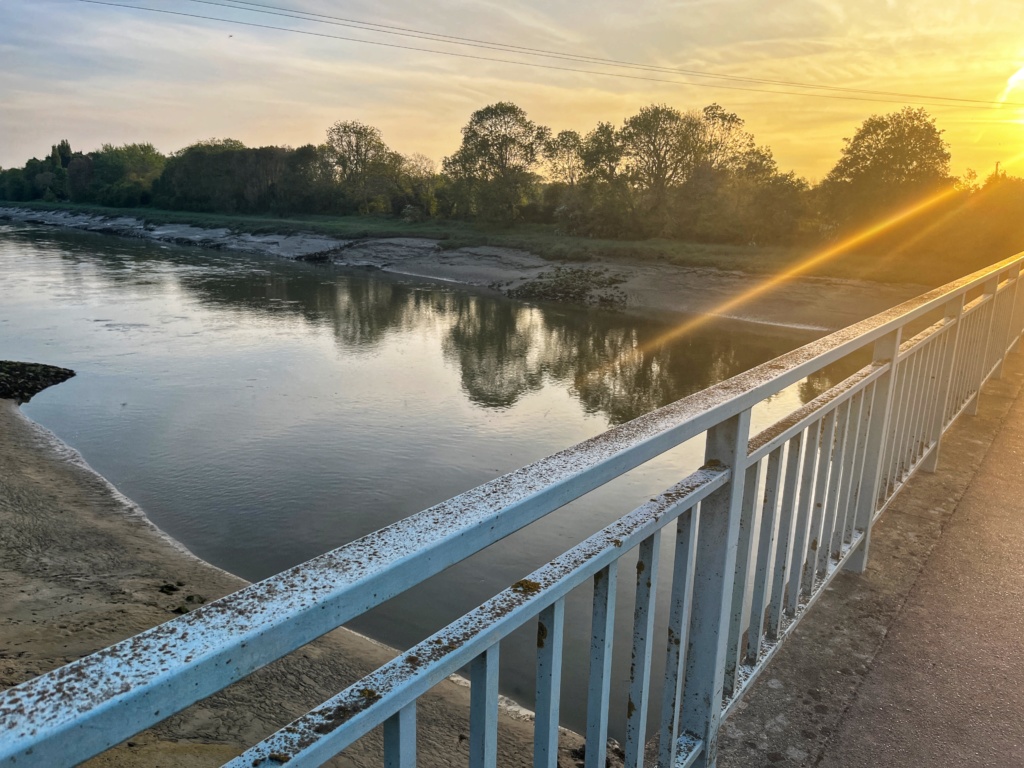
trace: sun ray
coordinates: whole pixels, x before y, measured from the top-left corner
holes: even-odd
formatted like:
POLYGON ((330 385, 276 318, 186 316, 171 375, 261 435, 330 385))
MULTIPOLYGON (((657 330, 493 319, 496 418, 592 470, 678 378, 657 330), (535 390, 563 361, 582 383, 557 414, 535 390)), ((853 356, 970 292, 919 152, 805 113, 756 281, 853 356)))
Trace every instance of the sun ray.
MULTIPOLYGON (((837 257, 906 221, 930 209, 948 199, 957 192, 950 187, 934 194, 880 221, 875 222, 828 248, 812 255, 795 265, 763 281, 740 294, 722 302, 701 315, 687 320, 648 342, 638 352, 653 349, 688 333, 717 316, 725 315, 761 296, 805 274, 813 268, 837 257)), ((618 361, 611 361, 608 365, 612 366, 618 361)))
POLYGON ((1005 102, 1010 95, 1017 87, 1024 86, 1024 67, 1022 67, 1008 79, 1006 86, 996 101, 1005 102))

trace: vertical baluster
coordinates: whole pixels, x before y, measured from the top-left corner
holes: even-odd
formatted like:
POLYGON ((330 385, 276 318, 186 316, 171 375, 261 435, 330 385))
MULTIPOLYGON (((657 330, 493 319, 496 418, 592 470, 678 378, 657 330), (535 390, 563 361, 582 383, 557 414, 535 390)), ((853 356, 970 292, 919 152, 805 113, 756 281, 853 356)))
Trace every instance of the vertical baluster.
POLYGON ((788 564, 793 546, 794 535, 793 524, 796 517, 796 506, 800 472, 803 462, 804 431, 789 439, 786 456, 786 466, 777 536, 778 541, 772 573, 772 585, 766 621, 768 638, 773 641, 777 639, 780 631, 784 610, 785 590, 789 571, 788 564))
POLYGON ((977 415, 981 389, 987 378, 990 370, 987 364, 989 359, 989 350, 991 346, 995 316, 995 301, 998 288, 998 276, 988 279, 984 286, 984 293, 990 299, 985 306, 987 311, 981 323, 983 329, 980 340, 978 356, 979 363, 972 382, 975 392, 967 410, 968 415, 977 415))
POLYGON ((908 410, 907 404, 913 376, 916 366, 916 357, 908 350, 904 350, 897 366, 897 376, 899 380, 899 387, 892 401, 890 418, 892 425, 890 441, 886 448, 886 454, 889 462, 884 493, 886 498, 894 494, 901 481, 901 441, 908 410))
POLYGON ((974 396, 975 392, 975 378, 974 371, 977 363, 978 351, 983 324, 982 310, 975 306, 971 316, 972 323, 971 344, 966 350, 963 378, 963 398, 961 404, 961 410, 966 409, 974 396))
POLYGON ((500 647, 497 643, 475 658, 470 666, 471 699, 470 706, 470 737, 469 742, 470 768, 496 768, 497 752, 499 686, 499 651, 500 647))
POLYGON ((904 426, 904 435, 901 453, 901 477, 904 483, 911 473, 915 458, 917 438, 916 430, 918 414, 922 397, 927 385, 926 381, 929 367, 929 351, 931 346, 927 340, 920 344, 915 357, 917 361, 913 386, 909 393, 907 404, 908 408, 907 422, 904 426))
POLYGON ((882 498, 888 498, 892 487, 893 475, 892 467, 902 405, 907 376, 908 360, 899 358, 898 348, 893 357, 893 395, 890 402, 891 413, 889 415, 888 424, 885 437, 882 441, 880 447, 882 458, 880 482, 880 487, 882 498))
POLYGON ((822 531, 826 493, 831 467, 837 412, 834 408, 824 418, 821 439, 817 448, 818 456, 812 513, 809 529, 809 539, 803 567, 801 594, 807 597, 813 594, 815 586, 817 553, 822 544, 822 531))
POLYGON ((822 420, 819 420, 807 427, 799 484, 799 493, 794 535, 790 552, 788 569, 789 577, 785 609, 787 616, 795 616, 799 607, 804 563, 810 538, 810 526, 812 497, 816 463, 818 459, 822 420))
POLYGON ((838 514, 838 502, 840 485, 843 480, 843 471, 846 446, 848 437, 852 400, 848 398, 836 408, 836 426, 834 447, 829 458, 830 468, 822 522, 821 535, 817 552, 816 570, 820 578, 824 578, 828 573, 828 566, 832 550, 832 541, 838 514))
POLYGON ((932 342, 929 378, 927 382, 927 397, 919 415, 918 432, 919 449, 914 463, 921 462, 930 451, 932 443, 931 427, 942 387, 944 352, 949 332, 945 331, 932 342))
POLYGON ((992 377, 998 379, 1002 377, 1003 369, 1003 362, 1015 336, 1013 328, 1013 318, 1019 292, 1020 274, 1020 264, 1011 266, 1008 272, 1009 283, 1004 287, 1006 309, 1002 314, 999 327, 995 331, 995 337, 1001 341, 998 350, 998 359, 992 377))
MULTIPOLYGON (((1021 290, 1019 281, 1018 288, 1015 292, 1015 304, 1012 319, 1012 331, 1014 342, 1019 346, 1019 342, 1021 335, 1024 330, 1024 290, 1021 290)), ((1022 269, 1022 265, 1018 263, 1018 270, 1022 269)))
POLYGON ((919 450, 914 462, 923 460, 930 454, 933 443, 932 426, 935 414, 941 408, 938 404, 943 386, 945 355, 945 351, 950 333, 949 329, 943 329, 932 343, 930 373, 927 385, 927 396, 920 413, 918 429, 919 450))
POLYGON ((966 405, 970 396, 970 372, 977 345, 978 313, 976 307, 970 314, 965 316, 965 332, 960 336, 965 342, 961 348, 963 353, 959 362, 958 377, 959 381, 958 396, 955 410, 950 417, 950 422, 966 405))
MULTIPOLYGON (((699 517, 695 509, 691 508, 678 517, 673 565, 672 588, 669 611, 665 680, 663 690, 659 744, 659 765, 672 767, 676 758, 682 688, 687 650, 698 532, 697 525, 699 517)), ((599 768, 605 768, 603 760, 599 768)))
POLYGON ((766 471, 766 479, 758 540, 756 564, 751 600, 751 609, 745 658, 745 664, 756 665, 760 652, 761 639, 764 631, 768 586, 780 534, 778 522, 778 505, 782 474, 781 470, 783 447, 779 446, 769 454, 766 471))
POLYGON ((962 309, 959 318, 957 336, 958 342, 954 357, 952 378, 950 389, 949 405, 945 417, 944 429, 950 425, 962 406, 964 395, 963 384, 965 363, 971 339, 970 327, 972 322, 972 316, 963 314, 962 309))
POLYGON ((972 397, 968 404, 966 411, 967 415, 976 415, 981 389, 985 380, 985 363, 987 359, 987 349, 991 331, 994 302, 990 296, 988 301, 982 306, 978 321, 978 349, 974 356, 971 378, 971 385, 972 397))
POLYGON ((915 394, 914 410, 911 419, 906 456, 907 473, 912 472, 923 450, 923 444, 921 426, 926 405, 929 398, 933 379, 934 352, 936 346, 932 338, 929 337, 923 350, 922 370, 919 376, 918 390, 915 394))
MULTIPOLYGON (((735 566, 740 510, 744 489, 745 472, 732 469, 729 482, 701 502, 693 595, 680 730, 704 742, 704 747, 695 764, 703 768, 715 766, 724 687, 724 668, 730 613, 728 606, 735 566)), ((718 462, 732 468, 742 466, 747 454, 750 424, 750 410, 748 409, 710 429, 707 434, 705 458, 709 462, 718 462)))
POLYGON ((858 491, 854 529, 864 531, 855 551, 846 562, 846 569, 856 572, 862 572, 866 566, 869 550, 871 529, 877 507, 879 487, 882 476, 881 446, 889 433, 888 424, 892 404, 893 384, 899 365, 896 358, 900 343, 902 329, 898 329, 876 340, 872 357, 876 364, 890 362, 889 368, 876 379, 870 411, 870 419, 865 446, 865 464, 858 491))
POLYGON ((558 730, 565 606, 564 597, 542 611, 538 617, 537 634, 538 655, 536 688, 534 754, 534 768, 557 768, 559 730, 558 730))
POLYGON ((647 717, 649 706, 650 666, 653 643, 653 637, 660 531, 656 532, 642 541, 638 548, 639 554, 637 565, 636 595, 634 616, 630 690, 627 707, 625 754, 625 768, 641 768, 643 764, 647 717))
POLYGON ((869 463, 877 460, 877 456, 868 456, 868 436, 870 429, 873 404, 875 400, 876 382, 872 382, 864 393, 858 438, 858 447, 854 470, 851 478, 852 484, 850 492, 849 508, 845 525, 844 542, 849 542, 852 546, 857 522, 857 510, 859 506, 864 474, 869 463))
POLYGON ((604 768, 606 761, 606 744, 608 736, 608 724, 613 640, 617 583, 617 561, 595 574, 594 585, 590 669, 589 679, 586 739, 585 768, 604 768))
POLYGON ((847 430, 847 437, 843 460, 841 485, 837 505, 836 520, 830 546, 831 555, 838 561, 842 556, 842 549, 847 537, 848 524, 852 517, 851 510, 855 484, 862 467, 862 445, 864 426, 864 405, 868 387, 852 395, 847 430))
POLYGON ((906 447, 908 434, 908 427, 913 409, 914 393, 918 386, 921 358, 916 348, 906 349, 904 385, 899 393, 899 401, 893 401, 893 410, 897 415, 896 428, 891 456, 892 460, 889 484, 893 493, 902 484, 905 474, 906 447))
POLYGON ((752 558, 752 550, 757 538, 758 516, 760 509, 757 497, 759 487, 761 462, 757 461, 745 469, 744 491, 740 515, 736 564, 731 603, 728 647, 726 657, 724 681, 724 693, 727 699, 735 693, 735 679, 740 658, 744 650, 741 646, 741 637, 744 628, 743 624, 747 609, 747 587, 752 558))
POLYGON ((384 743, 384 768, 416 768, 416 704, 414 700, 385 721, 383 729, 384 743))

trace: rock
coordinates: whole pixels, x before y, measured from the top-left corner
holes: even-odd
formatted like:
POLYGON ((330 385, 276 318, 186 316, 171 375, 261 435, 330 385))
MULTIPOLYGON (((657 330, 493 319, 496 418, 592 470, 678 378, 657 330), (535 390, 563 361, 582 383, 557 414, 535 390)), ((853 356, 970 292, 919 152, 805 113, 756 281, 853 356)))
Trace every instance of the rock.
POLYGON ((10 361, 0 361, 0 399, 12 399, 19 403, 26 403, 35 395, 48 387, 58 384, 74 376, 75 371, 50 365, 10 361))

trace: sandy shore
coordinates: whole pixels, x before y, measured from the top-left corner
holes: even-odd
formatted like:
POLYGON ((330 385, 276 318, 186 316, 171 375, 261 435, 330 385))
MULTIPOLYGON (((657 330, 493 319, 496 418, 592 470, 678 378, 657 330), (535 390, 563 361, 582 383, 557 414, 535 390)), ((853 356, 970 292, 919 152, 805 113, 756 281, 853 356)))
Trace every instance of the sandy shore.
MULTIPOLYGON (((483 246, 444 250, 436 240, 416 238, 393 238, 346 240, 313 234, 261 235, 183 225, 152 225, 131 217, 106 217, 63 211, 41 211, 0 206, 0 216, 14 220, 241 253, 257 253, 291 259, 327 261, 343 266, 364 267, 431 280, 510 291, 554 269, 560 264, 521 250, 483 246)), ((664 264, 629 264, 597 260, 568 266, 595 269, 622 282, 617 287, 624 296, 624 309, 718 315, 772 325, 834 331, 884 310, 927 290, 921 285, 897 285, 802 276, 735 306, 723 308, 723 304, 762 285, 765 277, 703 267, 680 267, 664 264)))
MULTIPOLYGON (((243 587, 245 582, 194 557, 157 530, 142 513, 49 432, 25 418, 12 400, 0 401, 0 690, 9 687, 171 619, 179 612, 243 587)), ((337 630, 88 763, 92 766, 198 767, 219 765, 393 657, 393 651, 347 630, 337 630)), ((419 703, 420 765, 439 767, 466 762, 468 751, 468 689, 446 680, 419 703)), ((498 763, 503 766, 531 765, 532 723, 502 715, 498 763)), ((379 730, 360 741, 333 764, 348 766, 381 765, 379 730)), ((566 750, 579 746, 579 737, 566 733, 561 765, 576 765, 566 750)))

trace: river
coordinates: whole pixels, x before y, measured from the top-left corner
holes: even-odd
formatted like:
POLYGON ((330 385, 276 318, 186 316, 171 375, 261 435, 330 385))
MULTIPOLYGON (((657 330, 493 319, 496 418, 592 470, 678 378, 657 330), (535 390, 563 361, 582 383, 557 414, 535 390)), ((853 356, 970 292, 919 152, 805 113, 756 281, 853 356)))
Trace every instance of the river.
MULTIPOLYGON (((533 306, 492 295, 368 272, 172 246, 19 224, 0 224, 0 358, 48 363, 76 369, 78 376, 37 396, 23 410, 71 446, 164 530, 197 556, 249 580, 264 578, 456 494, 758 364, 813 339, 814 333, 729 321, 708 322, 672 342, 655 343, 680 316, 644 316, 562 306, 533 306)), ((351 628, 394 646, 408 647, 674 482, 700 462, 700 447, 690 444, 652 462, 358 619, 351 628)), ((531 707, 535 642, 525 630, 502 644, 502 692, 531 707)), ((566 653, 563 723, 583 728, 587 652, 566 653)), ((623 577, 613 691, 627 688, 632 585, 623 577)), ((568 600, 567 649, 589 647, 589 591, 580 589, 568 600)), ((756 411, 760 426, 809 399, 829 383, 825 378, 793 387, 756 411)))

